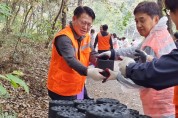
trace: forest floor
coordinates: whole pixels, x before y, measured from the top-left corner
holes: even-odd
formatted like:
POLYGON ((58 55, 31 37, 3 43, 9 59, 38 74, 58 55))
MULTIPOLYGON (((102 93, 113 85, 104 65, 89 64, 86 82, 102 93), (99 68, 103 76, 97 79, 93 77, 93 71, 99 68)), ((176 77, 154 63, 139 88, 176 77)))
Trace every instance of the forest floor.
MULTIPOLYGON (((19 42, 17 47, 15 50, 15 45, 17 41, 17 38, 13 36, 8 36, 4 37, 0 36, 0 40, 2 45, 0 45, 0 74, 6 74, 15 70, 21 70, 25 74, 22 78, 27 84, 30 89, 30 94, 25 93, 22 88, 15 89, 10 86, 10 84, 5 81, 1 81, 4 87, 8 89, 10 96, 9 98, 0 98, 0 105, 3 111, 7 111, 9 114, 14 112, 17 113, 18 118, 48 118, 48 106, 49 98, 47 92, 46 86, 46 82, 49 64, 50 58, 51 48, 44 48, 46 43, 42 43, 26 40, 24 39, 19 42)), ((116 80, 110 81, 103 84, 101 82, 97 82, 89 78, 87 81, 86 86, 90 97, 97 99, 98 98, 111 98, 118 99, 121 103, 126 104, 130 108, 140 111, 140 113, 143 113, 141 104, 139 96, 137 91, 128 92, 122 91, 120 86, 116 80)))

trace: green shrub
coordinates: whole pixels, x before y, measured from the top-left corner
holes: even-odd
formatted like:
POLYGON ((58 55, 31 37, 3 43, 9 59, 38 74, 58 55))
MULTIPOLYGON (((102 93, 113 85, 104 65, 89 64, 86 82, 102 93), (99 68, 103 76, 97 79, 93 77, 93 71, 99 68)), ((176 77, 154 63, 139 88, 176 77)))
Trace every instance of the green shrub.
MULTIPOLYGON (((14 88, 18 88, 19 86, 23 87, 23 88, 25 91, 26 92, 29 94, 29 88, 26 84, 21 78, 20 80, 20 76, 23 76, 23 73, 20 71, 13 71, 12 73, 6 74, 4 75, 0 74, 0 79, 2 79, 6 80, 6 81, 11 83, 11 84, 14 88)), ((1 82, 0 84, 0 97, 3 96, 7 95, 8 93, 5 87, 4 88, 1 82)))

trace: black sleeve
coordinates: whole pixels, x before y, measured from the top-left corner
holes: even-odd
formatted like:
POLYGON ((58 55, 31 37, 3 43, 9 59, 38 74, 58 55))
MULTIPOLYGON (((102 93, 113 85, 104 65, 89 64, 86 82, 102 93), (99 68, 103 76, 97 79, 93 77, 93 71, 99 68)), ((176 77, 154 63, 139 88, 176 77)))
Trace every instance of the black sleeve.
POLYGON ((89 60, 92 64, 96 66, 97 58, 97 57, 99 53, 95 51, 92 45, 90 44, 91 51, 89 60))
POLYGON ((110 36, 110 43, 109 41, 110 45, 110 49, 114 49, 113 48, 112 38, 110 36))
POLYGON ((143 63, 133 63, 128 65, 130 66, 127 66, 126 73, 126 77, 131 79, 135 83, 139 85, 144 86, 149 88, 153 88, 157 90, 159 90, 178 85, 178 49, 174 49, 172 52, 166 55, 164 55, 159 59, 155 59, 151 62, 143 63))
POLYGON ((95 39, 94 45, 94 49, 95 49, 98 42, 98 34, 95 39))
POLYGON ((61 55, 62 55, 62 56, 69 66, 80 74, 86 76, 87 74, 87 67, 86 67, 79 61, 75 58, 75 52, 73 47, 72 44, 71 40, 66 36, 62 35, 64 36, 57 37, 55 40, 54 44, 58 53, 61 55))
POLYGON ((114 49, 109 50, 111 51, 111 57, 108 59, 112 60, 115 60, 115 53, 114 49))

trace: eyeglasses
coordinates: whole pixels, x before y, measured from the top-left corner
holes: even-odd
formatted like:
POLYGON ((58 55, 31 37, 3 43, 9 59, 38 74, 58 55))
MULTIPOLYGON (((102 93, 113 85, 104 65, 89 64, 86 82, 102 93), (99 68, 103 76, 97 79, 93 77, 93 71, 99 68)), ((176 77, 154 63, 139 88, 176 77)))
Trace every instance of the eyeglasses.
POLYGON ((166 8, 162 10, 166 13, 165 14, 169 16, 170 14, 170 10, 166 8))
POLYGON ((88 28, 91 28, 92 26, 92 24, 90 23, 85 22, 87 21, 83 21, 80 19, 78 19, 79 22, 82 26, 86 26, 86 24, 88 28))

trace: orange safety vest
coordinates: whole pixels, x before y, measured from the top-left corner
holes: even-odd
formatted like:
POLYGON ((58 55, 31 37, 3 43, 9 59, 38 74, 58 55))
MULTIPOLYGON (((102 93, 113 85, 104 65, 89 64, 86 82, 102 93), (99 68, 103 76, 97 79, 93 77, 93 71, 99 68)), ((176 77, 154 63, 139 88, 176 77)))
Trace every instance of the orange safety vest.
POLYGON ((100 33, 98 33, 98 50, 110 50, 110 41, 111 35, 109 34, 106 36, 102 36, 102 34, 100 33))
MULTIPOLYGON (((177 116, 178 114, 178 86, 175 86, 174 89, 174 103, 176 106, 176 110, 175 108, 176 111, 177 116)), ((175 117, 178 118, 178 116, 175 117)))
MULTIPOLYGON (((60 95, 65 96, 71 96, 76 95, 81 92, 85 82, 86 78, 86 76, 83 76, 70 67, 69 66, 63 57, 59 55, 53 42, 52 53, 52 55, 50 65, 48 76, 47 85, 48 89, 53 92, 60 95)), ((90 45, 90 37, 88 33, 83 40, 82 39, 80 47, 78 45, 77 39, 75 39, 72 31, 70 27, 68 26, 62 30, 58 32, 54 39, 59 36, 62 35, 66 35, 71 40, 73 47, 74 52, 75 50, 75 55, 76 59, 80 61, 84 66, 88 66, 89 62, 89 58, 91 50, 90 45), (78 59, 78 53, 80 54, 80 59, 78 59), (78 48, 80 48, 79 50, 79 52, 78 52, 78 48)))
MULTIPOLYGON (((173 103, 174 89, 174 87, 173 87, 158 91, 150 88, 146 88, 140 91, 140 96, 142 101, 143 109, 145 114, 150 116, 154 118, 161 118, 164 116, 176 115, 175 114, 175 107, 173 103)), ((155 53, 158 58, 162 55, 165 54, 169 53, 174 47, 174 42, 172 38, 167 30, 163 30, 149 36, 148 39, 149 40, 145 39, 145 41, 142 45, 141 48, 143 51, 146 46, 147 46, 151 48, 155 53)), ((169 79, 168 77, 167 79, 169 79)))

